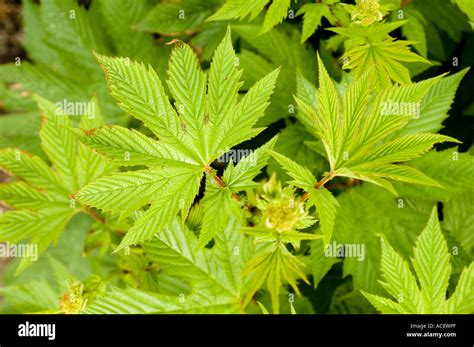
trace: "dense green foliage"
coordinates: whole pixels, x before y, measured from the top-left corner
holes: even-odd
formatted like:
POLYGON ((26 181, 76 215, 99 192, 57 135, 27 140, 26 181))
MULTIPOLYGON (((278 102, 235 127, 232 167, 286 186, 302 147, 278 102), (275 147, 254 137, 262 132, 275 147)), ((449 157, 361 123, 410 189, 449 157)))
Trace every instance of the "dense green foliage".
POLYGON ((468 1, 422 0, 293 1, 287 0, 191 0, 175 1, 91 0, 84 6, 72 0, 23 1, 26 58, 0 66, 1 130, 0 169, 10 177, 0 185, 0 199, 9 209, 0 216, 0 242, 35 246, 39 260, 23 256, 9 262, 2 279, 0 312, 97 313, 474 313, 474 162, 472 140, 472 99, 461 94, 472 82, 469 59, 459 51, 473 41, 472 29, 474 10, 468 1))

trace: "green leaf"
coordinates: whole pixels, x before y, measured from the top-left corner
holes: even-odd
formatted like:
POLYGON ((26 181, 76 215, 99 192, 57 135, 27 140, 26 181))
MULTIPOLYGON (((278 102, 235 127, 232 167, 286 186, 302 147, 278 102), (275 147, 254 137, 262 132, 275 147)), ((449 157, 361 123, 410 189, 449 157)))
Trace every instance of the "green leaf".
POLYGON ((330 242, 333 233, 336 214, 336 210, 339 204, 330 191, 323 187, 317 189, 313 187, 309 192, 309 204, 315 206, 321 225, 322 232, 324 236, 324 244, 326 245, 330 242))
MULTIPOLYGON (((123 109, 141 121, 159 138, 157 142, 135 131, 117 127, 105 127, 75 132, 80 141, 123 166, 149 166, 150 170, 129 171, 103 178, 84 187, 76 196, 85 203, 104 210, 120 212, 122 220, 145 205, 151 204, 144 214, 139 214, 117 250, 149 239, 168 225, 181 210, 184 219, 199 191, 202 175, 212 173, 211 163, 234 146, 253 137, 262 130, 253 128, 254 124, 264 114, 278 74, 278 68, 253 85, 239 101, 240 72, 235 65, 234 55, 229 28, 226 35, 218 47, 209 72, 209 81, 200 66, 198 58, 190 46, 178 42, 171 55, 168 77, 168 85, 174 100, 173 108, 158 77, 151 67, 147 69, 143 64, 132 62, 127 58, 113 58, 96 55, 106 74, 111 94, 116 98, 123 109), (226 89, 220 83, 228 81, 226 89)), ((256 168, 242 174, 242 166, 237 170, 233 168, 235 174, 247 180, 249 173, 257 174, 266 163, 264 154, 256 168)), ((252 156, 243 161, 243 165, 249 160, 256 159, 252 156)), ((227 174, 226 179, 234 179, 227 174)))
POLYGON ((269 0, 259 0, 255 1, 249 0, 226 0, 223 6, 217 10, 218 11, 206 20, 210 21, 221 20, 226 20, 236 18, 242 19, 250 15, 251 20, 255 18, 264 8, 266 4, 268 4, 269 0))
POLYGON ((374 76, 374 80, 378 88, 383 88, 391 85, 391 81, 401 84, 411 84, 409 70, 400 62, 421 62, 431 64, 428 60, 410 51, 409 45, 414 43, 412 41, 395 40, 387 34, 406 22, 401 21, 393 23, 376 23, 369 26, 358 25, 354 25, 349 28, 331 28, 327 29, 349 38, 345 42, 346 51, 344 56, 348 62, 344 67, 355 71, 357 77, 362 76, 366 71, 371 70, 374 76))
MULTIPOLYGON (((234 111, 228 119, 212 129, 211 134, 217 137, 216 145, 212 153, 223 153, 222 149, 234 147, 237 144, 250 139, 258 134, 262 129, 253 127, 257 120, 263 116, 265 110, 269 104, 269 99, 273 91, 280 69, 278 68, 264 77, 252 86, 236 105, 234 111)), ((219 156, 215 155, 216 159, 219 156)))
POLYGON ((474 6, 471 1, 470 3, 468 0, 456 0, 454 1, 461 10, 463 12, 468 16, 470 21, 473 22, 474 22, 474 6))
POLYGON ((412 312, 420 312, 423 306, 422 297, 414 276, 413 275, 407 262, 399 255, 395 251, 386 240, 381 239, 381 247, 382 251, 381 264, 383 280, 382 285, 392 296, 396 298, 401 308, 405 313, 412 312))
POLYGON ((459 153, 456 148, 451 148, 440 152, 434 151, 430 152, 426 156, 413 160, 409 165, 426 174, 444 187, 442 188, 431 187, 427 188, 420 186, 416 187, 411 187, 407 185, 397 184, 397 189, 403 196, 427 199, 431 199, 434 201, 444 201, 449 200, 453 195, 468 191, 474 191, 474 181, 472 178, 474 174, 474 157, 468 153, 459 153))
POLYGON ((61 108, 41 97, 35 95, 34 99, 37 101, 42 117, 42 122, 40 134, 43 149, 46 153, 57 171, 65 188, 70 191, 74 191, 78 187, 75 179, 76 165, 76 148, 77 144, 74 137, 66 128, 72 126, 68 116, 61 108))
POLYGON ((60 53, 58 56, 62 64, 70 66, 74 64, 89 71, 97 70, 91 53, 94 49, 99 52, 105 52, 107 46, 104 33, 100 26, 98 21, 93 16, 89 15, 88 11, 77 3, 71 0, 48 0, 41 4, 41 20, 48 34, 46 38, 46 43, 60 53), (74 13, 74 20, 72 20, 71 13, 74 13), (63 29, 57 30, 58 26, 63 29), (54 23, 54 26, 48 25, 54 23))
POLYGON ((276 136, 265 144, 242 159, 234 166, 233 162, 230 163, 224 172, 223 180, 230 190, 234 192, 242 191, 242 190, 253 187, 257 185, 253 180, 267 164, 270 157, 270 152, 273 148, 277 140, 276 136))
POLYGON ((59 311, 59 307, 58 292, 54 290, 50 284, 44 281, 40 281, 32 281, 14 286, 9 286, 0 288, 0 295, 2 295, 8 303, 11 308, 12 312, 6 311, 1 313, 46 313, 44 312, 50 313, 59 311))
POLYGON ((391 107, 394 105, 419 104, 430 88, 440 80, 441 76, 403 86, 390 86, 381 90, 374 90, 371 86, 371 77, 368 72, 351 82, 347 87, 339 85, 342 95, 342 106, 338 92, 319 57, 320 86, 317 91, 306 81, 300 77, 300 87, 301 95, 306 101, 295 98, 303 112, 299 116, 305 126, 322 141, 330 166, 330 172, 328 177, 343 176, 367 181, 383 187, 396 195, 396 191, 389 180, 436 186, 440 186, 437 182, 420 172, 410 167, 392 164, 411 160, 425 153, 436 143, 448 141, 459 142, 448 136, 418 133, 409 135, 389 141, 385 140, 396 136, 396 132, 408 123, 413 116, 408 115, 409 111, 402 107, 391 107), (316 93, 316 105, 307 105, 308 102, 314 103, 314 93, 316 93))
POLYGON ((151 13, 151 5, 149 1, 117 0, 110 1, 101 1, 97 4, 100 8, 101 20, 104 21, 104 26, 108 35, 108 39, 113 45, 118 55, 133 54, 134 58, 149 62, 153 60, 153 55, 158 53, 154 46, 153 37, 145 33, 138 33, 135 29, 134 25, 147 15, 151 13))
POLYGON ((391 300, 383 297, 367 293, 363 291, 360 292, 367 298, 367 299, 377 310, 386 314, 402 314, 406 312, 401 308, 398 304, 391 300))
POLYGON ((18 181, 20 182, 6 183, 0 183, 0 200, 3 200, 10 206, 17 209, 21 208, 36 209, 50 207, 54 205, 68 205, 69 201, 63 196, 57 196, 46 191, 42 192, 30 186, 24 182, 18 181))
POLYGON ((104 70, 111 95, 119 102, 119 106, 125 111, 141 121, 161 139, 165 139, 171 142, 176 142, 179 131, 179 125, 178 116, 171 105, 158 76, 151 67, 146 68, 144 64, 134 62, 127 58, 112 58, 95 54, 96 58, 104 70))
POLYGON ((191 284, 193 291, 189 294, 182 293, 176 296, 168 296, 140 291, 131 288, 124 290, 115 288, 104 296, 99 297, 86 309, 85 313, 217 313, 225 312, 230 313, 241 312, 240 291, 244 289, 240 272, 250 254, 249 244, 243 236, 233 232, 234 223, 230 223, 229 228, 217 237, 215 246, 212 250, 206 249, 197 249, 197 240, 192 232, 175 221, 152 241, 145 243, 145 250, 151 261, 159 263, 163 270, 171 276, 175 276, 191 284))
POLYGON ((280 23, 286 18, 288 14, 288 10, 291 4, 291 0, 273 0, 272 3, 268 9, 260 32, 262 34, 270 30, 275 26, 280 23))
POLYGON ((383 313, 435 314, 458 313, 471 313, 474 308, 472 296, 466 293, 472 292, 473 282, 472 264, 464 270, 458 282, 458 286, 450 299, 446 301, 446 293, 451 272, 450 258, 446 241, 441 231, 438 219, 436 205, 432 210, 431 216, 425 228, 418 237, 414 250, 413 266, 420 285, 420 288, 407 262, 382 238, 382 254, 381 267, 384 281, 380 282, 389 293, 397 301, 391 301, 379 296, 369 295, 363 293, 372 304, 383 313))
POLYGON ((40 6, 32 1, 28 0, 23 3, 24 17, 24 22, 25 38, 24 45, 30 57, 35 61, 39 63, 46 63, 52 61, 47 59, 54 59, 56 52, 50 50, 50 49, 45 42, 46 35, 46 31, 41 22, 40 13, 40 6))
POLYGON ((418 11, 415 5, 411 4, 404 8, 404 15, 408 20, 402 27, 402 32, 405 37, 410 41, 415 42, 413 46, 423 57, 427 57, 427 36, 425 27, 427 22, 422 13, 418 11))
POLYGON ((154 194, 160 196, 159 200, 153 199, 154 200, 151 206, 143 216, 138 219, 122 240, 119 249, 128 246, 133 245, 152 238, 154 234, 161 232, 167 226, 172 222, 180 210, 186 215, 199 190, 201 176, 201 172, 178 170, 175 175, 164 169, 162 171, 167 178, 165 184, 154 194))
POLYGON ((201 31, 191 38, 190 42, 193 47, 197 47, 201 50, 200 59, 201 62, 207 62, 211 61, 213 55, 226 33, 227 27, 227 23, 223 22, 214 22, 212 23, 205 23, 201 31))
POLYGON ((457 287, 452 296, 447 301, 448 312, 454 314, 472 314, 474 311, 474 300, 472 294, 474 290, 474 261, 469 267, 465 268, 460 277, 458 282, 457 287))
POLYGON ((198 163, 191 160, 172 146, 161 141, 156 141, 135 130, 117 126, 107 126, 88 130, 89 129, 76 130, 75 134, 81 142, 117 164, 124 166, 135 166, 139 165, 156 166, 163 164, 169 163, 177 165, 179 162, 192 164, 196 165, 198 163))
MULTIPOLYGON (((349 84, 343 95, 342 102, 342 115, 343 115, 341 140, 343 153, 337 153, 339 163, 342 155, 345 160, 349 159, 344 157, 345 154, 349 154, 356 145, 357 133, 360 129, 367 125, 364 124, 364 119, 367 112, 367 104, 370 100, 371 88, 367 88, 372 84, 368 74, 364 74, 360 78, 349 84)), ((357 155, 357 153, 352 155, 352 156, 357 155)))
POLYGON ((159 3, 150 11, 146 15, 135 27, 139 30, 163 34, 169 34, 176 35, 176 33, 184 33, 196 30, 213 11, 215 7, 219 4, 219 1, 213 0, 203 2, 198 0, 181 1, 169 3, 159 3))
MULTIPOLYGON (((78 185, 82 187, 86 184, 106 174, 109 174, 116 167, 108 160, 106 160, 92 150, 79 142, 77 152, 78 160, 78 164, 76 168, 78 181, 78 185)), ((81 117, 80 126, 83 130, 90 130, 103 125, 103 118, 97 100, 95 98, 90 101, 91 108, 88 113, 81 117)))
MULTIPOLYGON (((249 16, 251 21, 256 18, 270 1, 271 0, 259 0, 255 1, 249 0, 227 0, 212 16, 207 19, 207 21, 227 20, 234 19, 239 19, 241 20, 249 16)), ((260 30, 260 34, 263 34, 269 31, 275 26, 283 21, 287 17, 289 8, 291 4, 291 0, 273 0, 268 9, 265 15, 263 24, 260 30)))
POLYGON ((436 132, 442 128, 442 123, 448 116, 448 112, 454 100, 456 91, 461 81, 469 70, 468 67, 456 73, 441 79, 433 85, 425 96, 421 104, 419 117, 411 120, 409 123, 396 133, 397 136, 421 132, 436 132))
POLYGON ((12 175, 25 180, 33 186, 38 188, 55 189, 59 184, 59 179, 53 171, 38 157, 17 149, 7 149, 9 148, 0 150, 0 167, 12 175))
POLYGON ((298 69, 297 74, 297 81, 295 101, 296 101, 299 107, 297 115, 298 120, 304 125, 308 132, 315 133, 318 129, 316 120, 317 118, 317 98, 318 90, 298 69))
POLYGON ((168 85, 173 96, 175 105, 186 132, 189 132, 190 136, 197 137, 204 123, 206 100, 206 78, 203 71, 200 68, 198 59, 190 46, 178 44, 172 52, 169 63, 168 76, 168 85))
MULTIPOLYGON (((105 69, 112 95, 118 99, 123 109, 142 121, 163 141, 171 145, 190 160, 206 166, 229 148, 256 135, 262 129, 252 129, 253 125, 263 115, 274 86, 278 70, 271 73, 254 85, 235 106, 237 87, 234 91, 234 95, 224 100, 226 104, 225 110, 233 110, 221 116, 218 123, 203 116, 207 101, 211 106, 221 101, 214 100, 218 95, 214 94, 214 77, 209 82, 210 95, 206 95, 205 77, 197 64, 196 55, 189 46, 180 44, 173 50, 169 73, 169 85, 176 102, 176 106, 181 119, 170 104, 157 75, 151 68, 147 70, 143 65, 123 59, 96 56, 105 69)), ((215 69, 221 69, 216 64, 227 66, 228 62, 219 57, 223 49, 230 55, 230 33, 225 37, 216 59, 215 69)), ((225 68, 225 75, 229 70, 225 68)))
POLYGON ((261 251, 249 261, 243 275, 252 275, 252 281, 251 286, 246 298, 247 303, 251 299, 257 290, 264 286, 267 288, 271 295, 273 310, 274 313, 279 313, 280 308, 279 295, 283 284, 288 283, 294 289, 297 294, 300 294, 296 281, 299 277, 308 283, 303 269, 305 265, 300 259, 290 253, 283 243, 275 243, 267 247, 261 251))
POLYGON ((445 302, 451 268, 448 247, 441 230, 438 220, 438 215, 436 209, 434 209, 425 229, 418 238, 414 251, 413 265, 416 273, 419 280, 423 299, 423 308, 426 313, 442 313, 446 311, 445 302))
POLYGON ((301 42, 305 42, 316 30, 321 24, 322 17, 324 16, 333 24, 335 19, 331 13, 329 6, 325 3, 309 3, 303 5, 296 14, 297 16, 303 14, 303 24, 301 42))
POLYGON ((443 204, 443 212, 444 218, 443 225, 443 229, 448 230, 453 237, 457 240, 468 253, 473 254, 474 248, 474 192, 465 192, 452 198, 443 204))
POLYGON ((313 240, 317 239, 322 238, 321 235, 318 235, 309 233, 305 233, 297 231, 290 231, 283 232, 280 238, 281 242, 288 243, 290 243, 297 251, 299 250, 301 245, 301 241, 306 240, 313 240))
POLYGON ((248 89, 252 83, 257 81, 277 67, 281 67, 280 74, 264 118, 260 119, 257 125, 268 125, 280 119, 295 115, 293 96, 295 94, 297 74, 298 69, 309 80, 314 82, 316 76, 317 66, 313 50, 308 46, 299 44, 300 34, 297 28, 291 27, 285 30, 275 29, 260 35, 260 25, 245 25, 232 25, 232 30, 242 38, 248 48, 243 48, 239 56, 240 63, 243 68, 244 90, 248 89))
POLYGON ((389 87, 378 93, 372 109, 363 124, 362 133, 358 136, 354 142, 354 149, 361 150, 362 146, 368 147, 391 134, 405 125, 418 114, 415 107, 423 98, 429 90, 436 82, 440 80, 441 76, 437 76, 420 82, 407 85, 389 87), (411 108, 401 107, 404 105, 411 105, 411 108))
POLYGON ((399 195, 398 194, 393 185, 390 181, 384 178, 379 175, 375 175, 369 172, 354 172, 348 168, 337 169, 336 174, 339 176, 365 181, 381 187, 385 189, 395 196, 399 195))
MULTIPOLYGON (((76 201, 70 195, 87 181, 98 177, 113 170, 114 166, 76 141, 73 133, 70 129, 71 123, 69 116, 60 107, 41 97, 34 96, 43 115, 42 128, 40 132, 42 149, 47 153, 54 167, 54 171, 50 168, 39 158, 18 150, 8 149, 0 151, 2 166, 18 180, 10 184, 0 185, 0 197, 12 206, 21 209, 7 213, 1 216, 0 234, 9 242, 18 242, 28 239, 29 243, 36 246, 38 255, 42 254, 52 242, 57 242, 63 230, 74 215, 81 211, 82 206, 76 206, 76 201)), ((88 110, 81 120, 82 126, 87 127, 98 125, 102 123, 102 118, 96 100, 91 100, 97 111, 88 110)), ((32 258, 22 258, 16 270, 17 274, 33 263, 32 258)))
POLYGON ((359 162, 368 163, 368 162, 385 163, 402 162, 409 161, 423 155, 431 149, 434 144, 448 141, 460 143, 459 141, 451 137, 438 134, 431 134, 415 133, 417 134, 408 135, 400 137, 385 143, 375 149, 374 151, 366 153, 361 152, 359 156, 357 154, 348 160, 345 165, 351 166, 359 162))
POLYGON ((380 265, 380 234, 384 235, 387 240, 407 259, 413 255, 412 248, 417 236, 425 226, 435 201, 426 201, 422 199, 411 199, 403 195, 399 198, 395 198, 390 192, 375 185, 362 183, 338 195, 338 201, 340 205, 334 231, 333 240, 339 244, 364 245, 363 262, 357 257, 346 257, 343 264, 344 276, 351 275, 355 290, 362 290, 379 295, 383 294, 383 290, 378 282, 380 265))
POLYGON ((15 211, 11 211, 0 216, 0 239, 4 242, 6 241, 14 243, 25 239, 31 237, 37 238, 52 235, 57 239, 58 233, 62 231, 69 220, 77 211, 70 208, 49 207, 36 211, 29 211, 23 210, 15 211))
POLYGON ((333 168, 336 163, 339 149, 342 144, 338 134, 338 129, 340 129, 341 125, 339 121, 340 101, 334 84, 326 70, 318 54, 319 86, 317 97, 318 113, 318 135, 321 139, 326 149, 331 168, 333 168))
POLYGON ((198 248, 198 241, 195 235, 188 229, 175 219, 172 223, 150 241, 144 244, 145 249, 151 261, 158 263, 170 276, 175 276, 188 283, 192 286, 192 291, 198 292, 201 291, 215 291, 216 294, 221 292, 231 296, 237 294, 236 288, 232 288, 231 283, 227 282, 219 271, 218 264, 212 261, 212 251, 206 248, 198 248))
MULTIPOLYGON (((293 160, 300 165, 304 166, 316 175, 321 174, 326 170, 326 159, 312 147, 313 143, 320 145, 322 144, 318 141, 314 141, 314 137, 299 123, 294 123, 282 130, 278 136, 278 139, 274 147, 274 151, 279 153, 293 160)), ((273 159, 268 162, 267 172, 270 176, 274 171, 281 182, 285 182, 291 179, 284 169, 273 159)))
POLYGON ((217 46, 209 69, 208 96, 209 117, 208 121, 212 124, 214 128, 218 128, 225 120, 223 116, 231 113, 237 101, 238 96, 238 92, 242 84, 239 81, 243 71, 238 69, 238 62, 232 46, 231 36, 231 32, 228 28, 225 36, 221 43, 217 46))
MULTIPOLYGON (((433 19, 430 23, 438 29, 437 36, 442 36, 443 32, 447 33, 449 38, 455 42, 459 42, 464 32, 469 32, 472 28, 467 20, 466 15, 460 11, 455 5, 454 2, 446 2, 439 0, 434 0, 428 3, 422 2, 416 3, 419 10, 425 13, 431 13, 433 19)), ((449 51, 449 47, 445 44, 443 44, 446 51, 449 51)), ((433 29, 428 31, 432 36, 433 29)), ((447 59, 443 55, 443 59, 447 59)))
POLYGON ((276 152, 272 151, 270 153, 286 171, 293 179, 293 181, 287 182, 293 185, 308 191, 312 190, 317 181, 312 174, 308 169, 300 165, 288 158, 276 152))
POLYGON ((230 284, 230 286, 239 296, 243 298, 249 289, 251 279, 241 275, 249 261, 255 252, 255 245, 249 238, 236 231, 240 224, 239 219, 231 216, 228 223, 222 232, 218 233, 214 239, 214 246, 212 250, 213 256, 219 267, 219 274, 221 274, 222 281, 230 284))
POLYGON ((398 195, 395 189, 390 185, 385 185, 386 179, 417 184, 438 187, 442 187, 442 185, 416 169, 408 166, 387 164, 377 164, 367 163, 352 167, 350 170, 341 171, 336 174, 342 176, 365 180, 383 187, 391 191, 394 195, 398 195))
POLYGON ((325 252, 324 241, 322 240, 315 240, 311 242, 310 262, 311 260, 311 273, 313 277, 313 284, 314 288, 317 288, 319 283, 331 268, 338 260, 335 258, 326 256, 325 252))
POLYGON ((216 184, 211 182, 209 177, 206 186, 206 191, 202 201, 204 214, 199 238, 198 247, 204 247, 214 236, 220 232, 227 226, 232 215, 238 218, 241 213, 239 204, 233 199, 231 190, 226 187, 220 187, 216 184))
POLYGON ((265 307, 261 302, 257 301, 257 303, 262 311, 262 314, 269 314, 268 310, 265 307))
POLYGON ((196 293, 188 296, 169 296, 161 294, 146 292, 131 288, 124 289, 114 288, 105 295, 95 299, 93 303, 87 307, 84 313, 89 314, 147 314, 166 313, 175 314, 184 313, 197 314, 238 313, 238 305, 230 298, 224 296, 212 297, 200 293, 196 293))
POLYGON ((83 188, 75 197, 86 204, 105 210, 118 211, 132 211, 155 200, 154 197, 157 194, 164 194, 169 186, 182 181, 184 176, 188 176, 194 173, 191 171, 182 171, 181 169, 164 167, 160 169, 152 169, 117 173, 113 175, 101 178, 83 188))
MULTIPOLYGON (((40 144, 40 140, 38 136, 38 130, 40 126, 40 120, 36 111, 33 111, 25 113, 14 113, 2 116, 0 119, 0 147, 3 148, 11 147, 21 149, 30 152, 30 153, 44 157, 44 154, 41 149, 40 144)), ((8 105, 4 107, 8 110, 8 105)))

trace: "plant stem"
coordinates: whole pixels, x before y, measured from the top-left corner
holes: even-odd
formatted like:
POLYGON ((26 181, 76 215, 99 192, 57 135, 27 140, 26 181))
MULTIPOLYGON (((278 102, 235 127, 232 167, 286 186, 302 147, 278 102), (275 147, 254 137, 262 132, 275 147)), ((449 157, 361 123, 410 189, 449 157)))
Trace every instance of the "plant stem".
POLYGON ((105 224, 105 219, 101 216, 99 215, 94 211, 88 207, 87 206, 83 206, 83 211, 95 219, 99 222, 103 224, 105 224))
MULTIPOLYGON (((327 175, 323 177, 320 181, 315 184, 314 187, 315 189, 319 189, 322 187, 333 178, 335 177, 335 175, 334 171, 330 171, 327 175)), ((309 199, 309 194, 310 193, 306 192, 302 195, 302 201, 305 201, 309 199)))
POLYGON ((214 175, 213 177, 214 179, 218 184, 221 188, 224 188, 225 187, 225 183, 222 180, 218 175, 214 175))
POLYGON ((318 189, 322 187, 335 176, 334 172, 332 170, 331 172, 318 182, 315 186, 316 189, 318 189))
MULTIPOLYGON (((216 181, 220 188, 225 188, 225 184, 221 178, 216 174, 217 175, 213 175, 213 179, 216 181)), ((240 202, 241 200, 239 196, 235 193, 233 191, 232 196, 232 198, 237 201, 240 202)))

